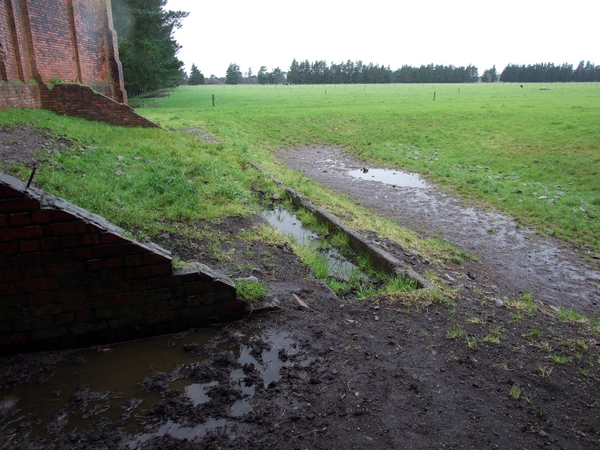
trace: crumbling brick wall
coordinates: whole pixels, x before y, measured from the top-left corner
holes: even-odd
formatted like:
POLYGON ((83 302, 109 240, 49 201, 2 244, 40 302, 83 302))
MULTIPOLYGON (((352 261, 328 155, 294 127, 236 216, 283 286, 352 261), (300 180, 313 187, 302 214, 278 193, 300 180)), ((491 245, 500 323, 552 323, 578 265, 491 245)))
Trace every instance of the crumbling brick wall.
POLYGON ((211 321, 237 318, 245 311, 246 303, 237 299, 235 287, 230 279, 199 263, 193 263, 174 271, 169 253, 152 243, 142 244, 124 236, 123 230, 109 223, 101 217, 37 189, 27 189, 23 182, 4 174, 0 175, 0 355, 13 352, 87 345, 125 340, 178 331, 205 325, 211 321))
MULTIPOLYGON (((96 119, 119 125, 154 126, 150 121, 131 119, 137 113, 130 111, 123 116, 125 110, 122 106, 127 104, 127 95, 125 91, 121 64, 119 60, 116 36, 113 26, 110 0, 1 0, 0 5, 0 110, 17 107, 52 109, 56 102, 69 101, 69 97, 62 96, 64 91, 50 89, 53 85, 65 83, 87 86, 115 102, 105 102, 98 97, 95 102, 102 102, 103 107, 96 119)), ((67 114, 89 118, 90 108, 81 114, 78 105, 63 108, 67 114)))

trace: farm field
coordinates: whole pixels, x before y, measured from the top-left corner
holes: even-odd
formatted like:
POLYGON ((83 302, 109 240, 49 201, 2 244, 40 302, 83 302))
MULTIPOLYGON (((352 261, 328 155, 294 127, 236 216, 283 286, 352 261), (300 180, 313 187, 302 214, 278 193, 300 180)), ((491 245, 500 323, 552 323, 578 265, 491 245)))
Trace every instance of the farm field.
POLYGON ((466 198, 482 202, 514 216, 523 223, 537 227, 541 232, 583 245, 598 252, 600 248, 600 136, 600 89, 597 84, 523 84, 495 84, 451 85, 204 86, 178 88, 169 97, 133 100, 153 107, 137 109, 140 113, 170 129, 197 128, 222 140, 223 144, 259 161, 281 176, 283 170, 271 164, 270 150, 313 144, 338 146, 370 163, 418 172, 445 188, 466 198))
MULTIPOLYGON (((595 85, 526 85, 478 85, 372 86, 190 86, 131 101, 140 113, 160 124, 162 129, 127 129, 38 111, 16 110, 0 112, 0 170, 27 181, 34 163, 38 164, 34 185, 103 216, 140 241, 149 239, 172 252, 175 267, 185 261, 199 261, 235 280, 238 292, 252 307, 242 320, 205 329, 93 348, 17 355, 0 359, 0 436, 6 449, 87 448, 185 449, 344 448, 535 448, 596 449, 600 444, 599 402, 600 374, 598 261, 589 257, 599 254, 599 88, 595 85), (399 226, 391 211, 377 212, 368 205, 376 196, 361 200, 316 181, 324 170, 297 172, 288 168, 341 154, 356 167, 358 158, 370 167, 381 166, 418 172, 464 203, 506 213, 544 233, 573 243, 559 246, 576 277, 559 280, 560 263, 552 252, 539 264, 508 246, 507 265, 525 264, 522 277, 454 246, 442 235, 427 235, 399 226), (387 250, 436 287, 432 290, 407 290, 399 280, 377 280, 377 289, 322 282, 294 241, 270 228, 262 214, 282 215, 283 191, 249 162, 253 161, 387 250), (548 290, 522 288, 539 270, 548 290), (257 299, 271 302, 268 311, 255 310, 257 299)), ((405 191, 376 186, 375 190, 406 198, 405 191)), ((342 239, 323 229, 319 244, 342 239)), ((311 221, 310 213, 295 211, 304 226, 311 221)), ((351 180, 367 197, 374 192, 351 180)), ((533 244, 554 240, 531 236, 533 244)), ((496 236, 483 229, 483 240, 496 236)))

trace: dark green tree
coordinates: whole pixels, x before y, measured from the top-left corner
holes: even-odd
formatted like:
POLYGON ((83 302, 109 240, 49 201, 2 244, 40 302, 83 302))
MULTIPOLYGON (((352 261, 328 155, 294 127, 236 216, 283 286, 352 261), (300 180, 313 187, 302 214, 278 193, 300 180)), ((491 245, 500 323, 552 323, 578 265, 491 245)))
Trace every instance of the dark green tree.
POLYGON ((205 77, 197 67, 193 63, 191 68, 190 73, 187 84, 192 86, 205 84, 205 77))
POLYGON ((260 84, 267 84, 269 83, 269 79, 268 75, 267 68, 266 66, 261 66, 257 75, 257 83, 260 84))
POLYGON ((225 84, 234 85, 238 84, 241 82, 242 74, 241 70, 237 64, 231 63, 226 71, 225 84))
POLYGON ((498 81, 498 76, 495 65, 490 69, 487 69, 483 72, 481 81, 484 82, 489 82, 489 83, 498 81))
POLYGON ((125 87, 130 95, 138 95, 149 90, 165 87, 177 86, 182 80, 182 70, 183 63, 175 56, 180 48, 172 36, 174 30, 181 27, 181 20, 188 16, 188 12, 180 11, 165 11, 166 0, 112 0, 114 25, 117 32, 120 59, 123 67, 125 87))

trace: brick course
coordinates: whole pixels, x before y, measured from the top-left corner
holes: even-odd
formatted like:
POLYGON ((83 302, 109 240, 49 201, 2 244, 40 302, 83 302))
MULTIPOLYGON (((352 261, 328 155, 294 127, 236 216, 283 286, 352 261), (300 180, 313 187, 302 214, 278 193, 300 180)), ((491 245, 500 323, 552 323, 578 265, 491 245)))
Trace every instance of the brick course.
POLYGON ((27 189, 23 182, 4 174, 0 174, 0 203, 12 206, 0 210, 0 354, 35 350, 87 345, 143 337, 166 332, 176 332, 215 321, 236 318, 245 313, 246 303, 238 300, 233 283, 226 277, 199 263, 193 263, 180 270, 173 270, 169 253, 154 244, 142 244, 122 236, 122 230, 100 217, 35 188, 27 189))

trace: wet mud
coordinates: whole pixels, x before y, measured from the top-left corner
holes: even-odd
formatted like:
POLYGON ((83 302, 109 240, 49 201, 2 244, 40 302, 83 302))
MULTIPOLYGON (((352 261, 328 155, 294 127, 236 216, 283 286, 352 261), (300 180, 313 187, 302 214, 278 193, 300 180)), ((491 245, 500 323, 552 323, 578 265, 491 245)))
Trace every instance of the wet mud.
MULTIPOLYGON (((242 320, 205 329, 94 348, 16 355, 0 359, 0 448, 9 450, 90 449, 141 450, 338 449, 527 448, 596 449, 600 447, 600 342, 598 329, 576 321, 561 320, 549 310, 517 309, 508 303, 517 299, 520 284, 484 262, 446 265, 423 263, 419 255, 406 252, 394 242, 374 236, 391 253, 419 271, 434 270, 453 292, 448 298, 426 297, 415 303, 410 297, 339 298, 304 266, 288 245, 242 240, 245 231, 267 223, 263 216, 229 217, 219 222, 219 242, 163 233, 156 242, 183 260, 198 260, 234 278, 254 276, 269 289, 264 302, 272 306, 254 311, 242 320)), ((48 151, 35 131, 20 132, 19 144, 48 151)), ((337 184, 341 190, 364 182, 356 179, 337 184)), ((379 187, 369 191, 380 198, 391 195, 379 187)), ((422 230, 420 223, 407 217, 404 222, 422 230)), ((199 233, 215 224, 197 224, 199 233)), ((274 192, 263 192, 266 201, 274 192)))
POLYGON ((279 158, 290 167, 298 170, 327 186, 364 202, 366 206, 397 221, 399 225, 426 234, 440 235, 456 246, 476 256, 489 277, 499 286, 512 292, 531 292, 536 299, 555 306, 560 305, 593 315, 600 315, 600 272, 598 264, 584 260, 573 246, 540 236, 533 230, 519 226, 511 217, 495 212, 485 211, 472 206, 466 206, 458 199, 443 193, 433 185, 413 174, 404 174, 400 171, 373 168, 339 149, 331 147, 305 147, 299 149, 283 150, 278 153, 279 158))

